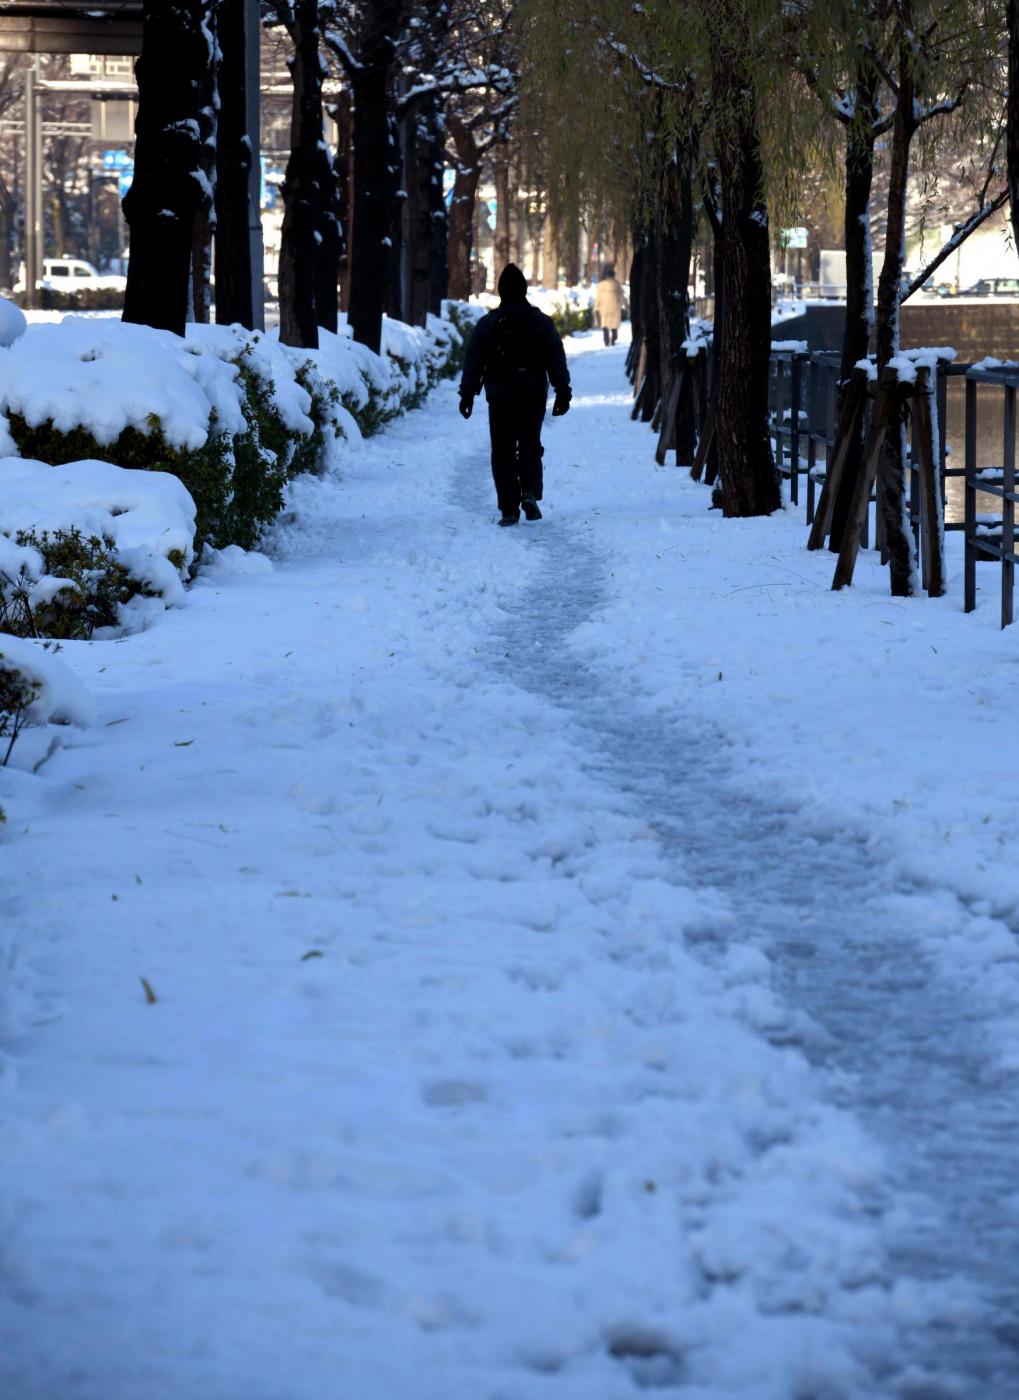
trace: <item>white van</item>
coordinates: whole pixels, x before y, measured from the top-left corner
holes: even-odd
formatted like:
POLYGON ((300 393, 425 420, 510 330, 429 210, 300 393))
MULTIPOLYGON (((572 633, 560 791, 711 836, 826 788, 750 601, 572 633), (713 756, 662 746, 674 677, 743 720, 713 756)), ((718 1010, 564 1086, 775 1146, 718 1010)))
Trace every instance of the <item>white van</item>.
MULTIPOLYGON (((106 290, 122 292, 126 290, 126 278, 118 275, 101 275, 89 261, 73 258, 48 258, 44 260, 42 278, 37 284, 38 288, 47 287, 54 291, 71 293, 84 290, 106 290)), ((25 267, 22 262, 14 291, 26 290, 25 267)))

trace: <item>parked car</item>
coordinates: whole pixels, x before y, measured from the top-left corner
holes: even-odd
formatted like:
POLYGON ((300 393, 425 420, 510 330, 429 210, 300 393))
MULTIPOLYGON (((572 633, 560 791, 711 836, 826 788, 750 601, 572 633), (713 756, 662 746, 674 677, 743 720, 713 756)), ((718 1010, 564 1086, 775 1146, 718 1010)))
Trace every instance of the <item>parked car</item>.
POLYGON ((969 287, 962 290, 961 295, 976 297, 1019 297, 1019 277, 982 278, 969 287))
MULTIPOLYGON (((123 276, 114 274, 102 275, 88 260, 73 258, 46 258, 43 264, 43 276, 36 284, 38 288, 47 287, 54 291, 73 293, 81 291, 115 291, 122 292, 126 291, 127 279, 123 276)), ((26 291, 26 275, 23 263, 13 291, 26 291)))

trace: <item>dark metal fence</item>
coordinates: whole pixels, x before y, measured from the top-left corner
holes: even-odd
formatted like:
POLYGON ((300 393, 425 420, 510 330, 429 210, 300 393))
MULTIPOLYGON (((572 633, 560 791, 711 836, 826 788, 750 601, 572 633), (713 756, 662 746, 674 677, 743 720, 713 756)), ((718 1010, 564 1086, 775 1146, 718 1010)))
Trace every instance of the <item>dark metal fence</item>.
MULTIPOLYGON (((814 522, 818 488, 823 484, 836 442, 841 364, 838 352, 777 350, 772 354, 771 399, 771 425, 776 461, 781 476, 789 482, 790 502, 800 504, 800 476, 805 478, 805 510, 807 524, 814 522)), ((939 435, 938 463, 943 509, 947 501, 948 479, 965 477, 965 467, 952 465, 944 427, 947 422, 947 388, 949 379, 965 377, 970 366, 943 362, 938 365, 936 400, 939 435)), ((919 547, 922 512, 918 445, 913 438, 908 444, 910 521, 919 547)), ((882 521, 875 517, 876 547, 883 547, 882 521)), ((865 519, 861 537, 862 547, 868 547, 870 526, 865 519)), ((963 520, 945 523, 946 531, 964 530, 963 520)))
MULTIPOLYGON (((949 481, 964 480, 965 506, 963 520, 944 520, 945 533, 965 532, 965 608, 971 612, 976 605, 976 563, 997 562, 1001 569, 1001 626, 1012 623, 1016 564, 1015 509, 1019 496, 1016 487, 1016 398, 1019 387, 1019 366, 984 368, 942 361, 938 363, 935 396, 937 440, 936 466, 943 515, 947 509, 949 481), (985 412, 978 406, 978 387, 1001 396, 1002 460, 982 464, 977 460, 978 426, 985 412), (965 465, 954 465, 947 441, 948 391, 950 380, 965 381, 965 465), (1001 506, 987 510, 996 500, 1001 506)), ((804 504, 807 524, 814 521, 823 484, 836 449, 839 419, 840 359, 838 353, 781 346, 771 356, 770 424, 777 468, 788 485, 792 505, 804 504)), ((700 442, 694 464, 695 478, 704 467, 705 436, 710 437, 711 425, 708 391, 713 375, 710 341, 685 365, 700 442)), ((910 522, 919 551, 923 544, 924 507, 920 455, 915 416, 908 451, 910 522)), ((680 395, 675 384, 675 402, 666 407, 656 456, 661 464, 675 447, 674 421, 680 395)), ((876 548, 884 550, 883 525, 879 511, 872 512, 876 548)), ((872 515, 868 510, 860 530, 861 546, 868 547, 872 515)))
POLYGON ((980 561, 996 562, 1001 568, 1000 589, 1001 627, 1013 622, 1015 567, 1019 560, 1015 550, 1015 509, 1019 496, 1016 491, 1016 395, 1019 388, 1019 367, 995 368, 971 367, 966 375, 965 522, 964 606, 968 613, 976 608, 976 567, 980 561), (978 457, 980 410, 978 391, 981 386, 988 386, 1001 398, 1002 460, 981 466, 978 457), (993 511, 978 511, 978 495, 986 502, 1001 502, 993 511))

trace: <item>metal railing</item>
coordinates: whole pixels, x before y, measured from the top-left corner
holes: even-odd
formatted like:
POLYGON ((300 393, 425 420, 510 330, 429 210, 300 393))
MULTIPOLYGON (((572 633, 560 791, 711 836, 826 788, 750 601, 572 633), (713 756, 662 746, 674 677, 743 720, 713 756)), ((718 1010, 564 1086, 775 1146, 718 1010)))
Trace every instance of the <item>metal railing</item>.
MULTIPOLYGON (((1019 558, 1016 548, 1016 445, 1019 366, 989 368, 939 361, 932 407, 938 446, 934 463, 943 516, 948 503, 948 485, 954 479, 964 480, 964 519, 943 521, 945 533, 965 532, 965 610, 976 607, 976 563, 994 561, 1001 565, 1001 626, 1012 623, 1015 573, 1019 558), (979 387, 1001 393, 1002 462, 981 466, 977 459, 979 387), (948 445, 948 389, 951 380, 965 381, 965 453, 963 466, 954 465, 948 445), (977 509, 980 496, 1000 502, 1000 509, 990 513, 977 509)), ((818 491, 824 484, 837 447, 841 367, 838 352, 807 351, 789 346, 772 351, 769 393, 770 428, 777 468, 789 485, 789 501, 798 506, 804 494, 807 524, 813 524, 819 505, 818 491)), ((707 393, 713 374, 710 340, 699 355, 685 364, 699 442, 693 468, 697 480, 704 467, 713 424, 707 393)), ((909 519, 918 551, 924 548, 925 509, 920 447, 915 413, 907 453, 909 519)), ((673 401, 665 409, 656 456, 661 464, 675 447, 675 417, 679 404, 678 385, 674 385, 673 401)), ((873 510, 875 544, 885 559, 881 512, 873 510)), ((860 545, 867 548, 871 514, 868 508, 860 525, 860 545)), ((627 366, 632 379, 638 371, 633 349, 627 366)), ((867 434, 868 401, 862 431, 867 434)), ((703 479, 714 480, 708 470, 703 479)), ((875 506, 874 491, 868 505, 875 506)))
MULTIPOLYGON (((797 506, 800 501, 800 476, 806 477, 806 523, 811 524, 815 517, 818 487, 822 487, 836 442, 841 365, 838 351, 773 351, 770 396, 771 429, 777 469, 789 485, 790 502, 797 506)), ((949 479, 966 477, 965 467, 951 465, 946 433, 948 380, 967 376, 968 364, 939 363, 935 401, 939 431, 938 466, 943 507, 947 504, 949 479)), ((910 522, 919 548, 922 513, 919 460, 916 441, 910 439, 908 457, 910 522)), ((883 528, 879 516, 875 521, 877 547, 883 547, 883 528)), ((860 544, 866 548, 869 541, 869 520, 864 520, 860 544)), ((964 530, 964 520, 945 523, 946 532, 964 530)))
POLYGON ((978 562, 989 560, 1001 564, 1000 611, 1002 628, 1013 623, 1015 568, 1019 560, 1015 547, 1015 508, 1019 498, 1016 488, 1016 396, 1019 389, 1019 368, 971 368, 966 375, 964 607, 966 612, 974 611, 977 602, 976 567, 978 562), (979 388, 982 384, 1001 391, 1002 463, 981 467, 978 460, 979 388), (1000 512, 982 513, 977 510, 977 495, 1001 501, 1000 512))

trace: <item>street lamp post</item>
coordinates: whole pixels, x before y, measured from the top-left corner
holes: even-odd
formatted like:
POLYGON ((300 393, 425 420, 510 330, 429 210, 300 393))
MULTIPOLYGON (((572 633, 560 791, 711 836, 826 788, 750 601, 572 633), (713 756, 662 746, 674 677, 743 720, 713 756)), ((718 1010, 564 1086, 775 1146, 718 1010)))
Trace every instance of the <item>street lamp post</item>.
POLYGON ((39 293, 37 283, 41 280, 44 261, 42 194, 42 136, 38 105, 38 60, 34 60, 26 70, 24 91, 25 111, 24 127, 25 133, 25 257, 26 305, 31 308, 39 306, 39 293))
POLYGON ((248 203, 252 298, 252 314, 253 328, 264 331, 264 253, 261 207, 260 113, 261 109, 260 78, 261 53, 260 49, 261 13, 259 0, 247 0, 245 33, 246 65, 245 81, 248 136, 251 148, 248 203))

